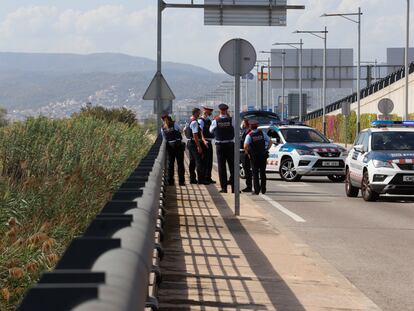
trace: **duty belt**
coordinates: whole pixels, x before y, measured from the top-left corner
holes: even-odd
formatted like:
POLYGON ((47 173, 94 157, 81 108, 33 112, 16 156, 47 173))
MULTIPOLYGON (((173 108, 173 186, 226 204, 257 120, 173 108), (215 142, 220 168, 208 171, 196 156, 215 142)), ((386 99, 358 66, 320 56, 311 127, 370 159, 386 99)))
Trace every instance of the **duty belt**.
POLYGON ((234 140, 229 140, 217 141, 216 139, 215 143, 218 144, 233 143, 234 143, 234 140))
POLYGON ((176 139, 178 140, 168 141, 169 144, 174 144, 178 142, 181 142, 181 139, 176 139))

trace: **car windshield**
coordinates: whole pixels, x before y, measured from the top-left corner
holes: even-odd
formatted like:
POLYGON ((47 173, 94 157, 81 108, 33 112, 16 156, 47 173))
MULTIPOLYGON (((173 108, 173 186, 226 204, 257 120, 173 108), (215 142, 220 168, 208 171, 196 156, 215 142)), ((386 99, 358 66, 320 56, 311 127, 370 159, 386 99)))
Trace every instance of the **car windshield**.
POLYGON ((294 128, 289 128, 285 129, 281 129, 281 132, 286 142, 291 143, 329 143, 329 140, 327 139, 322 135, 316 131, 312 129, 294 128))
POLYGON ((391 131, 387 132, 376 132, 372 133, 372 140, 371 144, 372 150, 414 150, 414 132, 391 131))
POLYGON ((243 116, 243 118, 247 118, 249 120, 256 120, 259 124, 260 125, 267 125, 271 123, 271 122, 276 123, 280 121, 280 119, 277 115, 255 114, 247 114, 243 116))

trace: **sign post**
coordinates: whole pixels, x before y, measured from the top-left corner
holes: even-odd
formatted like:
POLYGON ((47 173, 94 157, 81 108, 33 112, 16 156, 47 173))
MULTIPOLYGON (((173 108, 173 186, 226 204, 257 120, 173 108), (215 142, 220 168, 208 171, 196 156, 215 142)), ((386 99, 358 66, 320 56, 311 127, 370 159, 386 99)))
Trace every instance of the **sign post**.
POLYGON ((242 75, 245 75, 253 69, 256 62, 257 56, 255 49, 248 41, 241 39, 232 39, 224 44, 219 53, 219 61, 222 68, 225 72, 235 78, 235 87, 234 128, 235 132, 234 155, 234 186, 235 200, 234 207, 236 216, 240 215, 240 149, 241 149, 240 142, 240 80, 242 75))

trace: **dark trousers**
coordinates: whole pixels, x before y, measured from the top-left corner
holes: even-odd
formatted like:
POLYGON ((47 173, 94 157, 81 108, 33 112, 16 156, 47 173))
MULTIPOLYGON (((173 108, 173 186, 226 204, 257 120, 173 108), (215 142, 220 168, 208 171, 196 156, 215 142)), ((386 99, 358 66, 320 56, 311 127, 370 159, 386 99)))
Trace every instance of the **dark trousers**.
POLYGON ((185 146, 184 144, 180 142, 176 142, 175 144, 168 144, 167 142, 168 165, 168 181, 170 184, 174 183, 174 165, 176 160, 177 162, 177 166, 179 181, 179 183, 183 183, 185 182, 185 178, 184 173, 185 175, 184 162, 184 152, 185 146))
POLYGON ((231 184, 232 192, 234 189, 234 143, 224 143, 222 144, 216 144, 216 151, 217 155, 218 169, 220 184, 222 190, 227 190, 228 181, 227 178, 226 162, 229 167, 230 173, 230 178, 229 180, 231 184))
POLYGON ((250 159, 248 155, 244 153, 241 153, 241 155, 242 165, 245 173, 245 177, 246 187, 248 188, 252 188, 252 175, 250 159))
POLYGON ((204 180, 202 161, 202 155, 197 152, 197 148, 195 142, 191 140, 188 143, 187 147, 189 152, 189 160, 190 158, 189 167, 190 181, 193 182, 203 182, 204 180), (196 176, 196 172, 197 170, 197 174, 196 176))
POLYGON ((207 141, 208 145, 208 149, 203 143, 203 154, 204 156, 202 160, 203 172, 204 172, 203 175, 205 179, 205 180, 209 181, 211 180, 213 163, 213 147, 211 141, 207 141))
POLYGON ((251 158, 252 174, 253 175, 254 191, 257 194, 259 194, 261 190, 263 193, 266 192, 266 170, 267 158, 265 157, 261 157, 257 158, 251 158))

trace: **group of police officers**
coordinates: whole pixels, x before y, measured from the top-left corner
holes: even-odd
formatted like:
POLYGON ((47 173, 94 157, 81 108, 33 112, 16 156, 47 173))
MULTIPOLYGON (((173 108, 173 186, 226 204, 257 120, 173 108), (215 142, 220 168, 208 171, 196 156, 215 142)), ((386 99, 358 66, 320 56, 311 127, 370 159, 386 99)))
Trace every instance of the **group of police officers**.
MULTIPOLYGON (((190 184, 216 184, 212 178, 213 156, 213 141, 215 145, 221 193, 227 193, 229 184, 234 194, 234 149, 235 129, 232 118, 228 112, 229 107, 225 104, 218 105, 219 115, 213 119, 213 108, 203 106, 203 112, 198 108, 193 108, 191 118, 185 127, 184 132, 187 139, 187 147, 189 154, 189 166, 190 184), (226 163, 230 172, 229 180, 227 176, 227 170, 226 163)), ((243 149, 242 162, 246 177, 246 188, 241 191, 257 194, 266 192, 266 166, 268 155, 268 151, 271 146, 272 142, 267 134, 258 128, 258 121, 243 119, 243 131, 241 136, 243 149)), ((179 186, 185 185, 184 153, 185 149, 180 126, 174 122, 168 114, 161 115, 163 122, 161 132, 167 143, 168 163, 168 181, 170 185, 174 185, 174 164, 177 160, 179 186)))

